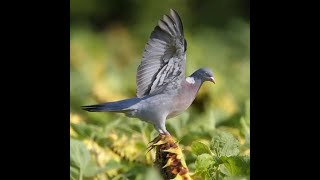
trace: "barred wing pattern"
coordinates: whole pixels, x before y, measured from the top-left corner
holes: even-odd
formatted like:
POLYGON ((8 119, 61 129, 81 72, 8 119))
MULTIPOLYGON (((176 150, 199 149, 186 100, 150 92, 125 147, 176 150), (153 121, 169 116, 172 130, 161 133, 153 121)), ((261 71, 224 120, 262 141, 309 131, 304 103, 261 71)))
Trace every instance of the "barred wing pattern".
POLYGON ((185 77, 185 64, 186 58, 185 54, 186 48, 186 40, 184 39, 183 26, 180 18, 177 12, 171 9, 170 10, 170 15, 164 15, 162 19, 159 20, 158 24, 155 28, 151 34, 148 42, 146 45, 143 55, 141 63, 137 70, 136 85, 137 83, 137 97, 142 97, 146 95, 155 94, 162 92, 166 87, 170 86, 175 87, 181 79, 185 77))

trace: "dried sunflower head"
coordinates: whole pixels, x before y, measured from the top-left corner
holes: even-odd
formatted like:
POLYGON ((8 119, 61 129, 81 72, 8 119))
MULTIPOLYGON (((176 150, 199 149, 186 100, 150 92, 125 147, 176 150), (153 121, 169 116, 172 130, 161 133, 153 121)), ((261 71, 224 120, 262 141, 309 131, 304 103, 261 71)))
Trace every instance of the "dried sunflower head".
POLYGON ((159 169, 161 174, 163 178, 167 180, 168 179, 191 180, 185 160, 183 156, 181 148, 176 143, 172 136, 168 135, 160 135, 152 141, 151 149, 155 147, 156 153, 156 158, 154 163, 157 168, 159 169))

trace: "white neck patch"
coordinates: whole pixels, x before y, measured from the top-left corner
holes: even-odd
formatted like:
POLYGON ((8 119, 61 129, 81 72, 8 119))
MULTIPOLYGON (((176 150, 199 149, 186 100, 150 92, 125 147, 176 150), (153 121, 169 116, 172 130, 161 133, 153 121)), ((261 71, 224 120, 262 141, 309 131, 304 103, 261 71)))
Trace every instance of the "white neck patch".
POLYGON ((194 78, 192 77, 187 77, 186 80, 189 84, 194 84, 195 82, 194 78))

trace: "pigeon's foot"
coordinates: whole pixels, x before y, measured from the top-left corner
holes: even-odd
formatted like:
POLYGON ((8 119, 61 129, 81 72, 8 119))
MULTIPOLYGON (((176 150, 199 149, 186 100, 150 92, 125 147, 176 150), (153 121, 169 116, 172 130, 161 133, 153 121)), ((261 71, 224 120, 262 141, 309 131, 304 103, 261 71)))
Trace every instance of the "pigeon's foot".
POLYGON ((162 143, 162 142, 159 141, 164 138, 166 135, 164 133, 160 133, 157 137, 148 143, 149 144, 150 144, 147 148, 148 151, 147 152, 151 151, 153 148, 162 143))
POLYGON ((190 180, 191 178, 189 175, 187 166, 185 160, 183 156, 182 151, 171 135, 163 134, 159 134, 155 139, 151 141, 151 145, 148 147, 149 151, 154 148, 156 149, 156 154, 155 165, 159 168, 160 172, 164 179, 174 179, 172 178, 190 180))

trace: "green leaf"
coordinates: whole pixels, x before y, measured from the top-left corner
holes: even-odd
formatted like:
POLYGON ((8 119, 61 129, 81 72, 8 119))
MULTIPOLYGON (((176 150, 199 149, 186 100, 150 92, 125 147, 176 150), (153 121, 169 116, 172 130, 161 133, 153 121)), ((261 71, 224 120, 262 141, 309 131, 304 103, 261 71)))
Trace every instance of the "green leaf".
POLYGON ((90 160, 87 164, 84 170, 83 175, 86 177, 91 177, 95 176, 99 172, 101 168, 100 168, 96 165, 95 160, 94 162, 91 158, 90 160))
POLYGON ((163 179, 159 173, 159 171, 157 169, 153 168, 150 168, 146 169, 146 175, 144 179, 161 180, 163 179))
POLYGON ((76 167, 80 169, 84 169, 89 161, 90 159, 90 155, 85 145, 80 141, 72 139, 70 139, 70 163, 75 167, 76 167))
POLYGON ((114 160, 109 160, 111 161, 108 161, 105 165, 103 169, 106 170, 117 169, 121 168, 121 164, 118 162, 114 160))
POLYGON ((195 163, 196 173, 201 175, 204 179, 205 178, 211 175, 208 173, 211 172, 214 164, 214 160, 213 156, 212 156, 208 154, 202 154, 198 156, 195 163))
POLYGON ((245 105, 245 114, 243 118, 242 116, 240 120, 241 128, 241 132, 244 134, 245 138, 246 142, 245 140, 245 145, 249 147, 250 149, 250 101, 248 100, 245 105))
POLYGON ((97 171, 97 168, 93 161, 91 160, 89 152, 84 144, 80 141, 72 139, 70 139, 70 178, 76 178, 76 179, 80 178, 80 179, 85 176, 90 177, 95 175, 97 171))
POLYGON ((88 137, 90 138, 95 131, 94 127, 92 125, 84 124, 76 124, 72 123, 70 124, 74 131, 83 138, 88 137))
POLYGON ((227 168, 226 168, 224 164, 221 164, 219 167, 221 173, 227 176, 230 176, 231 175, 227 168))
POLYGON ((109 147, 112 143, 112 141, 113 143, 112 138, 108 137, 104 137, 98 136, 95 138, 95 141, 99 146, 103 148, 105 147, 109 147))
POLYGON ((75 167, 71 166, 70 167, 70 180, 78 180, 79 178, 79 169, 75 167))
POLYGON ((250 124, 247 123, 243 117, 242 116, 240 120, 241 128, 241 129, 245 137, 246 146, 247 144, 249 148, 250 146, 250 124))
POLYGON ((204 143, 195 141, 196 142, 193 142, 191 146, 192 150, 192 152, 196 154, 197 155, 206 154, 204 153, 208 154, 212 154, 212 152, 211 152, 209 147, 205 144, 204 143))
POLYGON ((216 153, 220 156, 234 156, 238 155, 240 151, 239 148, 240 145, 238 140, 237 139, 233 137, 233 135, 227 132, 218 130, 216 131, 215 132, 213 138, 211 142, 211 147, 214 151, 216 153))
POLYGON ((221 159, 224 165, 229 172, 231 176, 249 176, 250 174, 250 161, 249 157, 245 156, 233 156, 229 157, 223 156, 219 159, 221 159))

